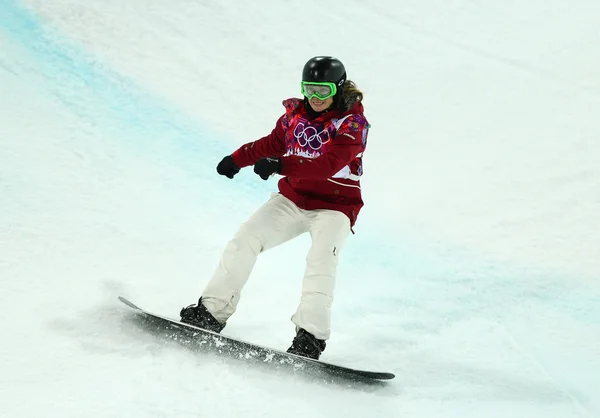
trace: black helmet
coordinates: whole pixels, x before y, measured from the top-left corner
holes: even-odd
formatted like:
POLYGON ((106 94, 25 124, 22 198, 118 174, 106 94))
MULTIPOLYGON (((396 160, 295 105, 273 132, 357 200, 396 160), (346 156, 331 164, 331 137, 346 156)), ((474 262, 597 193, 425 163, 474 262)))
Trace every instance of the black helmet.
POLYGON ((331 56, 318 56, 310 59, 304 66, 302 74, 302 81, 315 82, 333 82, 339 87, 343 85, 346 80, 346 73, 345 68, 341 61, 331 56))

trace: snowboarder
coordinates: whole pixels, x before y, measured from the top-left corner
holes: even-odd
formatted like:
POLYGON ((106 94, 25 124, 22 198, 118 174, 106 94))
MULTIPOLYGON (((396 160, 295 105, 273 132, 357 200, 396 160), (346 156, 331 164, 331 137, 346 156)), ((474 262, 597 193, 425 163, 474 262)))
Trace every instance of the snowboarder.
POLYGON ((338 256, 363 204, 359 179, 362 174, 362 157, 365 150, 369 125, 363 113, 362 94, 353 81, 347 80, 345 68, 341 61, 333 57, 319 56, 309 60, 303 68, 301 86, 303 99, 293 98, 282 101, 286 111, 277 121, 271 133, 262 138, 244 145, 223 159, 217 166, 218 173, 231 179, 244 167, 254 165, 254 172, 266 181, 274 174, 283 175, 278 184, 279 190, 244 223, 226 247, 216 270, 198 302, 180 310, 181 321, 219 333, 235 310, 240 298, 240 293, 247 280, 260 253, 307 232, 311 234, 312 244, 307 256, 300 303, 291 321, 296 325, 296 335, 287 352, 319 360, 330 334, 331 311, 338 256))

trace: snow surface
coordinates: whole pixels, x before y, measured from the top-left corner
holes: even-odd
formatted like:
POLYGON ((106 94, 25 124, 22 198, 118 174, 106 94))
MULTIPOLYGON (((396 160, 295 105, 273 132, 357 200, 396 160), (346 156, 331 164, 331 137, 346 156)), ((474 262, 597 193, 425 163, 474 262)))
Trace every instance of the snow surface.
MULTIPOLYGON (((13 417, 535 417, 600 417, 600 2, 547 0, 488 2, 461 0, 316 1, 64 0, 0 0, 0 284, 1 329, 0 416, 13 417), (366 205, 343 255, 334 310, 334 332, 322 360, 397 373, 397 378, 385 385, 360 385, 279 372, 212 355, 198 355, 153 337, 134 327, 116 297, 122 294, 148 309, 170 316, 198 298, 230 236, 276 187, 275 179, 265 182, 246 169, 233 181, 217 176, 214 168, 224 154, 271 131, 285 97, 298 96, 300 68, 309 57, 322 54, 338 55, 365 94, 366 114, 372 124, 363 184, 366 205)), ((264 345, 286 349, 294 333, 289 318, 298 302, 307 236, 262 255, 226 333, 264 345)))

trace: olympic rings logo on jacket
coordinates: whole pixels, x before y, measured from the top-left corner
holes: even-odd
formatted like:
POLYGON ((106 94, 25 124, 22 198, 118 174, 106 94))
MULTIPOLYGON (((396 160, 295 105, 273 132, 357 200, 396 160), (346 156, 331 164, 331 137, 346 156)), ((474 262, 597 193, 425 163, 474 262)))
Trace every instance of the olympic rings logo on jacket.
POLYGON ((308 145, 312 149, 316 151, 320 150, 323 145, 331 141, 331 135, 327 129, 322 129, 320 132, 316 126, 308 125, 303 121, 299 121, 295 127, 293 134, 296 139, 299 146, 304 148, 308 145))

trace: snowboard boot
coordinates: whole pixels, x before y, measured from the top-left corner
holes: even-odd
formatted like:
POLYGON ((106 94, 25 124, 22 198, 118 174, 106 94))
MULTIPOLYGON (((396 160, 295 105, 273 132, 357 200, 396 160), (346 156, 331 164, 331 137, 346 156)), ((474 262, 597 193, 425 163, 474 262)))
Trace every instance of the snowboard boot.
POLYGON ((288 348, 287 353, 293 354, 318 360, 322 352, 325 350, 326 344, 325 340, 320 340, 305 330, 301 328, 298 331, 296 336, 293 340, 292 345, 288 348))
POLYGON ((182 309, 180 313, 181 318, 181 322, 188 324, 210 331, 217 333, 220 333, 226 324, 221 324, 208 310, 202 303, 202 298, 200 298, 197 305, 191 305, 182 309))

